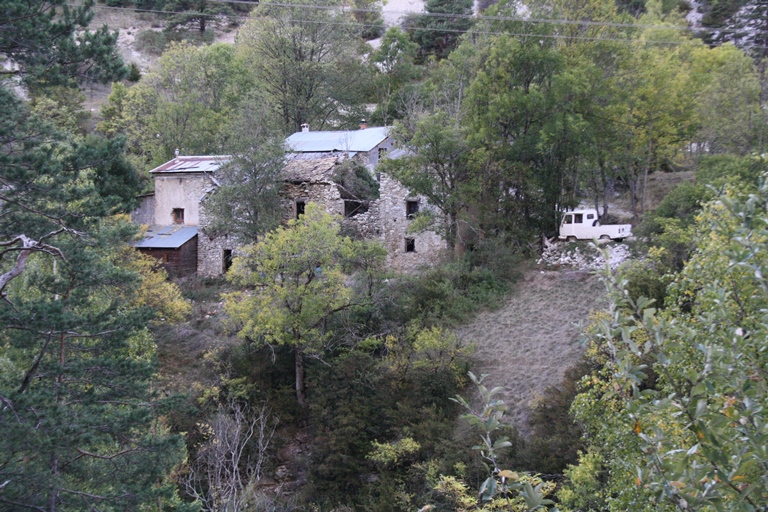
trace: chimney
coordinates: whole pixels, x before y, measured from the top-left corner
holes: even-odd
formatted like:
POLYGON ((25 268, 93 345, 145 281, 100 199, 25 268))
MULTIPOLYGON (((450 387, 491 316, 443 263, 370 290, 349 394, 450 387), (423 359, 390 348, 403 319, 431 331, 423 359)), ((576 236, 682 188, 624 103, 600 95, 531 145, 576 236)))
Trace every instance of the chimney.
POLYGON ((366 120, 365 119, 361 119, 360 125, 360 129, 363 130, 367 128, 366 120))
POLYGON ((306 123, 302 123, 301 126, 301 131, 304 132, 309 132, 309 125, 306 123))
POLYGON ((178 157, 180 152, 178 148, 176 148, 174 152, 176 158, 177 157, 178 157))

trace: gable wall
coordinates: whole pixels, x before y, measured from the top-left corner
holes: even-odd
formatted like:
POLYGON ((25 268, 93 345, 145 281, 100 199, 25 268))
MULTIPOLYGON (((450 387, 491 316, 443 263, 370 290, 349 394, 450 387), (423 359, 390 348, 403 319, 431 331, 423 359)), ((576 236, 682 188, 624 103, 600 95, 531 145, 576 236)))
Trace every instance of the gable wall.
POLYGON ((360 234, 367 238, 379 239, 387 251, 387 267, 400 272, 411 272, 436 264, 445 254, 445 242, 436 232, 407 233, 410 222, 406 215, 406 200, 418 199, 420 210, 429 208, 425 198, 412 195, 400 182, 382 172, 379 179, 380 187, 380 198, 371 204, 368 211, 345 220, 356 227, 360 234), (415 252, 406 252, 406 238, 413 238, 415 243, 415 252))
POLYGON ((159 225, 173 225, 172 210, 178 208, 184 208, 184 225, 196 226, 200 224, 200 203, 206 192, 212 188, 213 184, 209 177, 203 173, 177 173, 165 175, 159 173, 154 175, 155 187, 155 201, 154 224, 159 225))

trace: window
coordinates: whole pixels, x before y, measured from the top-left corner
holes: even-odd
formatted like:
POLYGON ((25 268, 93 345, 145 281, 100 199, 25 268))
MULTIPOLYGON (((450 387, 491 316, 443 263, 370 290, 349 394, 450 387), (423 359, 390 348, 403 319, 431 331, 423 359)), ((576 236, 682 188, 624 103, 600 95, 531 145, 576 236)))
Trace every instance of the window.
POLYGON ((387 153, 388 149, 383 147, 379 147, 378 150, 378 158, 381 159, 385 157, 387 153))
POLYGON ((182 208, 175 208, 172 211, 173 224, 184 224, 184 209, 182 208))
POLYGON ((344 217, 351 217, 360 213, 367 211, 367 206, 363 202, 355 200, 344 200, 344 217))
POLYGON ((164 252, 162 256, 163 263, 169 263, 170 261, 169 253, 165 252, 164 252))
POLYGON ((416 200, 407 200, 406 203, 406 219, 413 219, 414 215, 418 214, 419 208, 419 202, 416 200))
POLYGON ((569 214, 564 217, 563 225, 564 224, 573 224, 572 215, 569 214))
POLYGON ((413 238, 406 238, 405 241, 405 251, 406 253, 411 252, 416 252, 415 245, 415 239, 413 238))
POLYGON ((578 224, 583 222, 583 214, 577 213, 579 214, 574 214, 574 223, 578 224))
POLYGON ((296 217, 297 219, 305 213, 306 202, 304 201, 296 201, 295 205, 296 211, 296 217))
POLYGON ((590 214, 592 213, 588 214, 587 215, 587 219, 589 220, 594 219, 594 214, 590 214))
POLYGON ((223 265, 222 270, 226 273, 232 265, 232 250, 224 249, 223 252, 223 265))

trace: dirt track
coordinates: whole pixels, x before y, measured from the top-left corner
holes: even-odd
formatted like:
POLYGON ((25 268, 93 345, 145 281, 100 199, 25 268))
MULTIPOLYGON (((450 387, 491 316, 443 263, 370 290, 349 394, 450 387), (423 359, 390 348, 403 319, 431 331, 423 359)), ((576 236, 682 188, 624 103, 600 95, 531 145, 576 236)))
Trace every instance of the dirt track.
POLYGON ((561 381, 565 370, 579 359, 583 349, 580 343, 579 322, 586 322, 590 311, 598 309, 605 294, 604 287, 597 276, 581 271, 550 271, 530 270, 514 288, 506 304, 497 310, 479 314, 470 324, 457 328, 457 335, 463 340, 476 343, 475 363, 472 371, 477 374, 488 374, 485 384, 489 387, 502 386, 506 389, 499 397, 504 399, 509 409, 505 419, 523 432, 527 430, 525 423, 529 404, 549 386, 557 386, 561 381))

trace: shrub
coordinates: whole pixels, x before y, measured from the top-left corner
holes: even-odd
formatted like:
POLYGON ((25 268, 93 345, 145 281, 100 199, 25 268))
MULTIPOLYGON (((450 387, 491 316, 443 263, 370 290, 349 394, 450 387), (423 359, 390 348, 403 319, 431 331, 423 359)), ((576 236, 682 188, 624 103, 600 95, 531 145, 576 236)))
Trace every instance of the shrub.
POLYGON ((140 69, 136 63, 132 62, 129 68, 128 81, 133 82, 133 83, 138 82, 141 78, 141 73, 140 69))
POLYGON ((138 51, 158 56, 162 54, 169 42, 164 33, 162 32, 151 30, 144 30, 139 32, 136 38, 136 47, 138 51))

